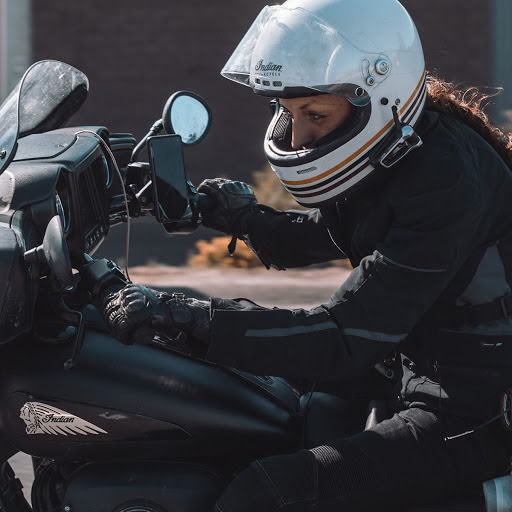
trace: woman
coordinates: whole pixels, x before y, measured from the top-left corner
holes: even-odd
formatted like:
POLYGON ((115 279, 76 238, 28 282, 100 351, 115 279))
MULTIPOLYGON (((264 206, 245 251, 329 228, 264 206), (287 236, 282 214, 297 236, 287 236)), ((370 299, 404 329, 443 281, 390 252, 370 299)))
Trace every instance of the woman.
POLYGON ((280 212, 258 204, 248 184, 218 179, 206 180, 198 189, 215 200, 215 208, 205 214, 205 224, 245 240, 267 266, 286 268, 348 257, 355 268, 327 304, 308 310, 264 309, 246 300, 213 299, 204 302, 176 297, 164 303, 143 289, 130 287, 111 298, 107 318, 118 337, 127 339, 134 324, 124 312, 128 306, 147 312, 137 319, 159 316, 169 328, 179 328, 208 344, 207 359, 254 373, 318 380, 343 380, 335 392, 342 396, 347 381, 367 382, 375 366, 394 371, 393 384, 384 388, 390 417, 357 434, 317 423, 319 445, 257 461, 237 476, 216 504, 219 511, 302 511, 357 510, 423 501, 459 491, 506 471, 509 458, 506 437, 498 422, 500 393, 511 384, 512 342, 512 141, 506 133, 490 126, 480 109, 481 97, 474 93, 465 95, 438 79, 426 75, 420 40, 411 18, 397 0, 288 0, 284 5, 264 8, 226 65, 221 74, 275 99, 275 114, 265 137, 265 153, 284 186, 300 204, 314 208, 306 212, 280 212))

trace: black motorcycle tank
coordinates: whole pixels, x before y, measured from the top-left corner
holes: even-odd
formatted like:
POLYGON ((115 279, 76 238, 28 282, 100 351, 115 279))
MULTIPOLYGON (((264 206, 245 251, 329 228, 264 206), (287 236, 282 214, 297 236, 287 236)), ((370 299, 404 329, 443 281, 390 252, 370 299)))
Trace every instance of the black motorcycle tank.
POLYGON ((0 381, 0 431, 21 450, 29 454, 63 460, 96 460, 110 458, 161 459, 243 453, 248 457, 293 449, 297 442, 299 428, 297 420, 298 398, 282 379, 254 377, 150 346, 140 345, 123 346, 105 333, 88 328, 82 353, 76 367, 67 372, 62 365, 72 354, 73 343, 53 345, 40 343, 32 339, 18 340, 1 348, 2 374, 0 381))

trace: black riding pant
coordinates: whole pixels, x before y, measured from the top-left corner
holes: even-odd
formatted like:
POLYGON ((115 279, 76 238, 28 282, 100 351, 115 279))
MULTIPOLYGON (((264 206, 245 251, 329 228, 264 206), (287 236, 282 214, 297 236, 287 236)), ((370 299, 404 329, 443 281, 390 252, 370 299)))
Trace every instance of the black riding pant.
MULTIPOLYGON (((497 422, 473 433, 447 439, 472 429, 475 425, 459 418, 451 417, 420 408, 411 408, 397 413, 369 429, 347 437, 334 437, 331 428, 321 445, 291 454, 275 456, 255 461, 235 478, 217 502, 216 512, 343 512, 375 509, 376 504, 382 510, 387 506, 396 508, 418 502, 423 503, 470 488, 505 471, 509 461, 506 435, 497 422)), ((312 425, 318 431, 322 426, 312 425)))

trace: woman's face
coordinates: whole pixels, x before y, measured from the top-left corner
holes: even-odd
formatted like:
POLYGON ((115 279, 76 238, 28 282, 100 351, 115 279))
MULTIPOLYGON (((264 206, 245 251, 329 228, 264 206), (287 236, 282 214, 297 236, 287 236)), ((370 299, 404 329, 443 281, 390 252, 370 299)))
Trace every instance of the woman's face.
POLYGON ((292 140, 291 144, 293 149, 305 149, 314 145, 314 143, 331 132, 339 126, 349 117, 351 110, 350 103, 344 98, 328 94, 323 94, 315 96, 286 99, 279 100, 282 107, 288 111, 292 117, 292 140))

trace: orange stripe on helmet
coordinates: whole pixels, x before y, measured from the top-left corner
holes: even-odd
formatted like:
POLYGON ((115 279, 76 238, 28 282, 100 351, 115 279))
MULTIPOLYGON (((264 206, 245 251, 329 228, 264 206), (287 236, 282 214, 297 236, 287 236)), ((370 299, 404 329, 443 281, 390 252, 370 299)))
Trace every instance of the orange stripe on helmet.
MULTIPOLYGON (((349 157, 334 167, 317 176, 308 179, 295 181, 293 180, 281 180, 283 184, 294 185, 300 185, 312 183, 332 174, 349 163, 363 152, 384 134, 393 124, 395 120, 390 120, 380 131, 358 150, 349 157)), ((408 101, 405 103, 399 111, 401 115, 413 100, 421 86, 425 78, 425 71, 424 71, 420 80, 408 101)))

